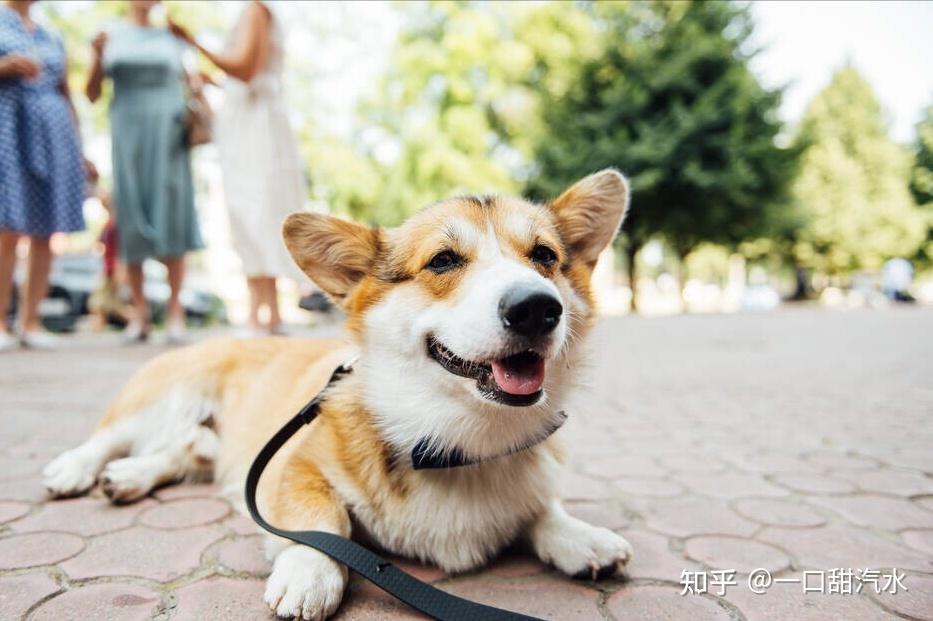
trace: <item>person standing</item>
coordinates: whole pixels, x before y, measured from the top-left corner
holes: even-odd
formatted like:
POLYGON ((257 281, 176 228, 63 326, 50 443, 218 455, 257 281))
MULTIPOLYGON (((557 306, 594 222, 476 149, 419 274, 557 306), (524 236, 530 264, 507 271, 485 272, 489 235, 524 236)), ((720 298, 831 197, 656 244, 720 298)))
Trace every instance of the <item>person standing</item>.
POLYGON ((216 118, 214 138, 219 151, 226 200, 234 245, 242 261, 250 294, 249 326, 253 334, 282 332, 282 320, 278 309, 277 277, 299 275, 281 240, 281 224, 288 214, 302 209, 306 195, 305 173, 283 99, 282 77, 284 53, 284 39, 280 21, 265 3, 253 0, 243 11, 224 51, 213 52, 202 45, 181 25, 169 19, 169 26, 174 34, 197 49, 230 78, 224 83, 225 101, 216 118), (264 324, 260 318, 263 307, 269 312, 264 324))
POLYGON ((85 175, 92 167, 83 160, 76 118, 66 80, 66 53, 60 39, 30 18, 31 0, 10 0, 0 7, 0 341, 0 351, 21 345, 39 348, 53 347, 57 339, 42 330, 38 313, 39 302, 46 296, 52 257, 49 237, 56 232, 72 232, 84 229, 83 209, 85 175), (7 324, 16 260, 16 247, 21 235, 29 238, 28 273, 19 298, 18 339, 7 324))
POLYGON ((133 318, 123 333, 128 342, 146 340, 150 329, 150 312, 144 289, 143 261, 149 258, 158 259, 167 266, 170 295, 167 308, 166 332, 168 343, 182 342, 185 338, 184 310, 179 300, 185 270, 185 253, 203 247, 195 206, 189 150, 186 140, 186 75, 182 62, 182 47, 167 29, 153 26, 150 15, 159 0, 130 0, 128 18, 109 32, 98 34, 93 43, 94 58, 86 89, 87 96, 93 103, 100 98, 104 76, 112 80, 114 92, 110 108, 114 186, 113 200, 116 213, 120 259, 124 262, 132 294, 133 318))

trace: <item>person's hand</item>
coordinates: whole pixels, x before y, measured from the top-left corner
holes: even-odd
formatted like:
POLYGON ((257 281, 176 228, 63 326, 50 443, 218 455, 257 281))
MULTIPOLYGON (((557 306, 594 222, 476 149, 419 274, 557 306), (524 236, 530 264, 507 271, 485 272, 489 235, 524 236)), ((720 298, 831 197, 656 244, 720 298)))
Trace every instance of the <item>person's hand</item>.
POLYGON ((99 32, 92 40, 91 44, 93 52, 98 59, 102 56, 106 45, 108 40, 108 36, 106 32, 99 32))
POLYGON ((92 161, 84 157, 83 162, 84 171, 87 179, 92 183, 96 183, 99 179, 99 173, 96 167, 92 161))
POLYGON ((218 82, 209 74, 203 71, 199 71, 197 74, 197 79, 201 81, 202 87, 208 85, 216 87, 218 86, 218 82))
POLYGON ((169 16, 167 19, 167 26, 170 32, 176 37, 189 44, 194 44, 194 39, 190 32, 186 28, 175 21, 169 16))
POLYGON ((41 73, 41 65, 32 57, 16 53, 12 53, 0 57, 0 76, 34 79, 41 73))

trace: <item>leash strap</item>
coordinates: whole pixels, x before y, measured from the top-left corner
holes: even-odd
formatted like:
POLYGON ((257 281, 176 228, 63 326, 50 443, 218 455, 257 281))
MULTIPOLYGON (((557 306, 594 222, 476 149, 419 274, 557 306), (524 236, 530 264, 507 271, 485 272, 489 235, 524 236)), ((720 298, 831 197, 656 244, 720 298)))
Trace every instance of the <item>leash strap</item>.
POLYGON ((277 451, 300 429, 314 420, 317 416, 326 391, 343 376, 351 372, 351 367, 341 365, 332 374, 326 386, 270 439, 253 461, 246 480, 246 504, 251 516, 257 524, 270 533, 316 549, 361 575, 378 587, 417 610, 440 621, 542 621, 537 618, 484 605, 454 596, 419 580, 362 546, 346 538, 324 531, 289 531, 280 529, 268 523, 259 512, 256 502, 256 491, 262 473, 277 451))

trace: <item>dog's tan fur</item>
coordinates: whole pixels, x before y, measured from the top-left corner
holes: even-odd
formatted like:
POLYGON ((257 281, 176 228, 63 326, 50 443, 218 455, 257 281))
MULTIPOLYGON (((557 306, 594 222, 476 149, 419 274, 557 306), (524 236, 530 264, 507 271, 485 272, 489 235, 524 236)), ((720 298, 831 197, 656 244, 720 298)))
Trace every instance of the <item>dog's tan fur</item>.
MULTIPOLYGON (((272 523, 289 530, 317 529, 365 539, 386 549, 430 561, 454 572, 475 567, 517 536, 527 535, 541 558, 570 573, 623 566, 631 551, 620 537, 570 518, 560 510, 552 480, 561 453, 552 439, 519 453, 451 471, 416 471, 393 446, 371 405, 372 389, 366 385, 365 363, 372 312, 391 296, 405 295, 415 305, 428 306, 455 298, 469 269, 437 275, 423 268, 440 246, 455 250, 470 264, 478 250, 476 243, 455 233, 495 235, 501 255, 552 282, 568 299, 568 344, 560 353, 569 368, 577 361, 573 350, 594 317, 590 277, 599 252, 611 241, 627 203, 627 190, 621 175, 608 171, 585 178, 549 205, 538 206, 519 199, 469 197, 446 201, 421 212, 397 229, 379 230, 321 215, 296 213, 284 223, 284 240, 299 266, 347 311, 351 342, 295 339, 213 340, 163 354, 140 370, 111 404, 92 440, 54 461, 46 471, 46 484, 55 495, 85 492, 100 471, 105 491, 115 500, 131 501, 147 493, 152 486, 211 465, 220 484, 239 490, 251 460, 270 436, 324 386, 334 367, 360 354, 365 368, 331 389, 318 419, 292 439, 273 461, 259 485, 260 508, 272 523), (139 451, 138 419, 158 417, 173 393, 191 412, 180 427, 191 427, 181 446, 167 441, 139 451), (550 267, 529 260, 530 249, 541 242, 554 249, 558 260, 550 267), (156 474, 140 473, 142 453, 154 459, 156 474), (448 523, 432 523, 434 510, 448 523)), ((314 551, 279 542, 271 547, 277 558, 265 598, 279 615, 321 619, 335 610, 346 579, 346 571, 314 551)), ((477 408, 477 426, 494 431, 497 423, 477 408)))

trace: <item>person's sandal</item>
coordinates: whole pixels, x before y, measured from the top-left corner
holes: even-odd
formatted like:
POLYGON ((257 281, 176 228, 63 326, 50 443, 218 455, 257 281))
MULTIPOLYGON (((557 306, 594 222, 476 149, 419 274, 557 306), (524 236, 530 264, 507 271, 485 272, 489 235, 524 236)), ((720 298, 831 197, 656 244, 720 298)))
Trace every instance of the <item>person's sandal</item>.
POLYGON ((149 336, 150 326, 136 321, 131 321, 124 329, 122 333, 122 339, 124 343, 128 345, 147 342, 149 336))
POLYGON ((20 340, 13 335, 7 332, 0 332, 0 352, 11 351, 19 348, 21 344, 20 340))
POLYGON ((45 350, 55 349, 60 346, 60 338, 43 330, 29 330, 21 332, 19 340, 24 347, 32 349, 45 350))

